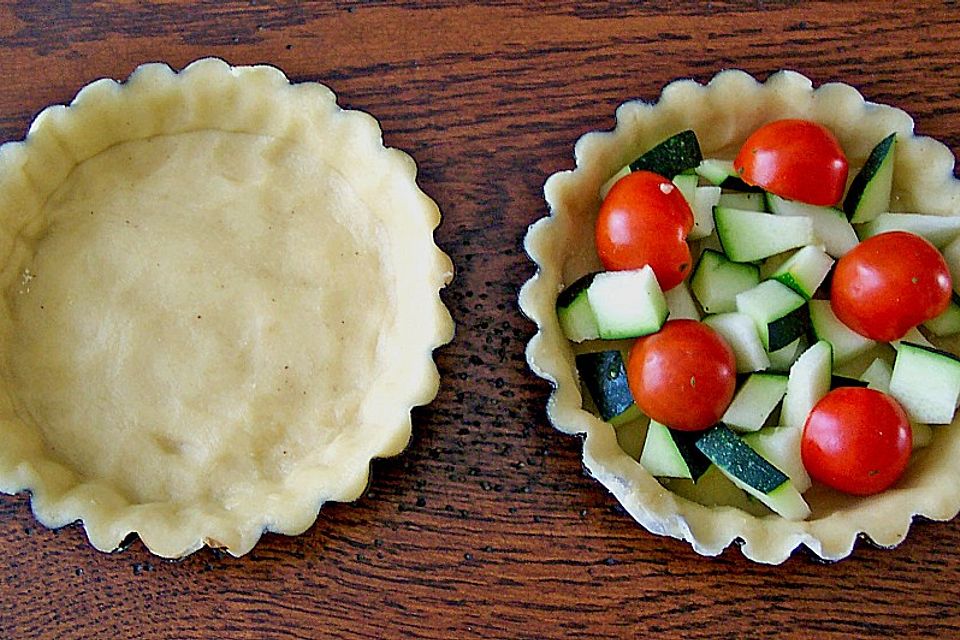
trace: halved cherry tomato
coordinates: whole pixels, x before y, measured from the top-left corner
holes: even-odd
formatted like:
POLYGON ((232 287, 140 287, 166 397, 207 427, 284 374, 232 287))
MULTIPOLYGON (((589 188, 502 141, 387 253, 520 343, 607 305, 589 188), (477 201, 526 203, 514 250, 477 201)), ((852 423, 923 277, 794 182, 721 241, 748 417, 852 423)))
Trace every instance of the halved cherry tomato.
POLYGON ((896 482, 906 468, 912 449, 912 431, 905 412, 895 399, 879 391, 863 387, 840 387, 830 392, 815 405, 805 424, 801 440, 801 455, 803 464, 811 477, 837 490, 856 495, 869 495, 881 492, 896 482))
POLYGON ((743 181, 785 198, 815 205, 830 206, 839 202, 845 189, 848 172, 848 162, 835 136, 826 127, 813 122, 797 119, 785 119, 764 124, 747 138, 734 161, 734 166, 743 181))
POLYGON ((661 288, 666 291, 680 283, 690 271, 692 258, 686 238, 693 225, 693 215, 689 205, 679 189, 668 179, 649 171, 636 171, 615 182, 602 204, 596 224, 595 242, 598 254, 607 270, 629 270, 651 265, 661 288))
POLYGON ((679 319, 666 322, 659 332, 636 340, 629 354, 627 369, 628 382, 636 404, 645 414, 671 428, 689 431, 701 430, 716 424, 731 402, 736 384, 736 366, 733 352, 721 336, 708 326, 695 320, 679 319))
POLYGON ((856 332, 871 339, 887 342, 900 339, 913 327, 942 313, 949 306, 952 288, 951 276, 942 254, 924 238, 908 232, 892 231, 868 238, 846 254, 837 263, 831 285, 831 304, 834 312, 841 321, 856 332))

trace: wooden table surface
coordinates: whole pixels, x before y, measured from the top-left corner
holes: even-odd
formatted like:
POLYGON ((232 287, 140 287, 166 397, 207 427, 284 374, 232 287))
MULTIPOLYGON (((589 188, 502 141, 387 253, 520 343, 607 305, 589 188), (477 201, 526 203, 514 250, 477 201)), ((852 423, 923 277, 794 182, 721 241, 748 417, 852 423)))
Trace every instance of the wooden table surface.
POLYGON ((68 101, 82 85, 101 76, 124 78, 141 62, 162 60, 179 69, 194 58, 216 55, 236 64, 274 63, 296 80, 320 80, 334 89, 344 107, 367 110, 381 120, 386 144, 406 150, 420 163, 419 183, 439 204, 445 217, 436 239, 457 265, 457 277, 443 295, 458 325, 455 341, 436 352, 443 385, 434 404, 415 411, 415 437, 403 456, 375 464, 370 492, 355 503, 324 506, 315 526, 299 537, 269 535, 240 560, 205 549, 175 563, 152 557, 139 542, 120 554, 103 554, 91 548, 79 526, 49 531, 33 520, 27 496, 0 496, 0 638, 347 638, 748 637, 960 637, 960 523, 917 523, 899 549, 883 551, 862 543, 848 560, 825 566, 801 551, 780 567, 756 566, 731 548, 716 560, 697 556, 686 543, 651 535, 635 524, 581 467, 580 441, 550 428, 543 410, 549 387, 528 371, 522 351, 534 328, 517 310, 517 289, 534 271, 520 244, 527 226, 546 213, 541 187, 549 174, 573 167, 573 143, 586 131, 612 127, 615 106, 630 98, 655 99, 664 83, 681 76, 706 81, 720 68, 740 67, 762 78, 781 68, 797 69, 818 83, 838 79, 856 86, 870 99, 899 106, 914 115, 918 131, 960 149, 960 3, 713 1, 547 3, 506 0, 465 7, 451 0, 334 2, 313 4, 144 2, 120 4, 22 1, 0 5, 0 140, 21 139, 32 117, 47 104, 68 101))

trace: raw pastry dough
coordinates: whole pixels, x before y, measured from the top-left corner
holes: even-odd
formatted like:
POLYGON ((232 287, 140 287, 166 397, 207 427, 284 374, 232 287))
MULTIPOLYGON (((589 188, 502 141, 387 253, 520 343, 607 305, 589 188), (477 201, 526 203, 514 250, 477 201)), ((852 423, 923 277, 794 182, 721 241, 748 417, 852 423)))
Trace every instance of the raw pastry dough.
POLYGON ((366 488, 371 458, 397 454, 410 438, 410 407, 431 401, 439 385, 431 350, 452 338, 452 322, 437 293, 453 274, 449 260, 432 242, 440 212, 415 185, 415 164, 402 152, 383 148, 377 123, 366 114, 339 110, 330 91, 318 84, 290 85, 280 71, 267 67, 235 68, 207 58, 176 74, 164 65, 144 65, 123 85, 101 80, 82 90, 70 107, 49 108, 38 117, 26 140, 0 149, 0 250, 3 254, 2 357, 0 361, 0 489, 32 491, 34 512, 49 527, 82 519, 94 546, 112 550, 132 531, 157 555, 179 557, 209 543, 239 555, 249 551, 265 529, 294 535, 311 525, 322 502, 354 500, 366 488))
POLYGON ((638 522, 652 532, 689 541, 697 552, 714 556, 738 539, 745 556, 758 562, 781 563, 801 544, 823 558, 834 560, 849 555, 861 531, 880 546, 894 546, 904 539, 915 514, 942 521, 954 517, 960 508, 960 425, 936 428, 934 445, 915 452, 905 475, 893 489, 869 498, 846 496, 817 487, 805 494, 814 512, 806 522, 792 522, 775 515, 755 516, 733 507, 706 507, 669 492, 619 447, 613 428, 582 408, 582 400, 570 343, 562 336, 554 308, 559 290, 578 276, 601 267, 593 245, 593 229, 600 204, 598 188, 627 163, 670 135, 689 128, 695 129, 705 157, 733 158, 742 141, 763 122, 789 117, 813 119, 827 125, 838 137, 853 167, 860 167, 876 142, 895 130, 898 136, 892 209, 946 215, 960 214, 960 182, 953 177, 954 158, 945 146, 929 138, 914 136, 912 119, 900 109, 866 102, 854 88, 837 82, 813 89, 810 80, 794 72, 778 72, 761 85, 742 71, 724 71, 705 86, 686 79, 666 85, 657 104, 629 102, 619 107, 614 131, 586 133, 575 145, 576 169, 552 175, 544 187, 551 214, 531 226, 524 247, 540 269, 521 289, 520 306, 540 329, 528 345, 527 358, 532 370, 555 385, 546 409, 553 425, 562 432, 585 434, 583 459, 589 472, 606 486, 638 522))

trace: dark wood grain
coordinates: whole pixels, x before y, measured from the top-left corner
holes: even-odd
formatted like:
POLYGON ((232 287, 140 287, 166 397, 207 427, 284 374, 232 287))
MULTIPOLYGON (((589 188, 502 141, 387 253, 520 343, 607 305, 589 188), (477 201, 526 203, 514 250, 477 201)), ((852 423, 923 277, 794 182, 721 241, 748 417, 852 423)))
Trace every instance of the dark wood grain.
POLYGON ((545 422, 547 386, 527 371, 522 350, 534 327, 517 312, 516 291, 534 270, 520 248, 526 226, 546 213, 540 190, 548 174, 572 167, 572 144, 586 131, 612 127, 614 108, 629 98, 655 99, 662 85, 679 76, 706 81, 720 68, 741 67, 761 77, 781 68, 797 69, 819 83, 836 79, 855 85, 871 99, 900 106, 915 116, 918 131, 960 148, 960 7, 957 2, 605 2, 562 3, 503 1, 461 7, 459 2, 205 3, 160 2, 123 4, 25 1, 0 5, 0 139, 22 138, 33 115, 47 104, 66 100, 97 76, 126 77, 139 62, 163 60, 176 67, 211 54, 237 64, 269 61, 297 80, 321 80, 338 92, 342 106, 367 110, 381 120, 386 144, 409 151, 420 163, 420 183, 446 214, 436 239, 457 264, 457 278, 443 294, 457 322, 457 338, 436 353, 444 384, 435 403, 415 411, 415 437, 402 457, 375 463, 371 491, 357 503, 325 506, 315 526, 300 537, 266 536, 250 555, 234 560, 206 549, 176 563, 156 559, 139 544, 112 556, 91 549, 78 525, 52 532, 34 522, 26 496, 0 497, 0 638, 209 638, 420 637, 424 638, 669 637, 960 637, 960 522, 916 524, 901 548, 883 551, 863 544, 841 564, 822 565, 800 552, 779 568, 754 565, 733 548, 715 560, 699 557, 687 544, 650 535, 635 524, 581 468, 579 439, 560 435, 545 422))

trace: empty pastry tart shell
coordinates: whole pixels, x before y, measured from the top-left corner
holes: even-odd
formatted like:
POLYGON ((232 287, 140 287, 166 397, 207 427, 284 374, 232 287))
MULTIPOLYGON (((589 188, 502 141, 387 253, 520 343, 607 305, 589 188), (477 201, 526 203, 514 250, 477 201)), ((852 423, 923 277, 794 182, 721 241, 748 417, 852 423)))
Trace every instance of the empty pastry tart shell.
MULTIPOLYGON (((384 147, 378 123, 366 113, 340 109, 330 88, 314 82, 291 83, 281 71, 271 66, 234 67, 218 59, 200 59, 177 73, 165 64, 143 64, 123 83, 103 78, 83 88, 69 105, 48 107, 37 116, 24 140, 0 146, 0 274, 6 303, 0 310, 0 491, 30 493, 34 516, 50 528, 80 521, 97 550, 114 550, 135 533, 152 553, 176 559, 209 544, 238 556, 249 552, 266 530, 294 536, 312 525, 325 501, 354 501, 367 487, 372 459, 400 454, 411 436, 411 407, 431 402, 440 385, 432 350, 453 338, 453 322, 438 293, 454 275, 451 260, 434 244, 433 233, 441 219, 437 205, 416 186, 416 163, 404 152, 384 147), (278 301, 297 311, 298 328, 279 315, 241 325, 269 336, 283 334, 290 360, 302 365, 298 371, 253 339, 190 328, 177 335, 189 345, 182 358, 191 359, 190 339, 211 342, 224 353, 245 349, 244 391, 229 387, 232 372, 214 367, 208 377, 228 380, 217 392, 244 405, 230 432, 215 415, 202 434, 188 425, 172 425, 172 435, 140 433, 137 421, 113 427, 124 447, 159 446, 157 456, 169 455, 171 468, 182 465, 191 475, 172 478, 150 453, 120 451, 109 437, 99 444, 111 464, 80 466, 18 395, 32 395, 30 363, 15 363, 12 353, 32 353, 17 330, 19 301, 36 294, 50 274, 31 266, 42 243, 81 219, 62 224, 48 218, 49 203, 61 198, 65 183, 87 197, 78 177, 106 156, 152 144, 163 145, 172 140, 221 135, 227 138, 215 161, 230 168, 232 150, 256 163, 279 157, 278 176, 315 194, 277 193, 263 176, 216 177, 227 201, 248 207, 247 198, 229 194, 231 184, 299 205, 283 215, 304 216, 303 234, 286 218, 276 221, 288 233, 271 252, 283 266, 256 263, 256 240, 275 228, 265 213, 251 221, 237 220, 234 211, 217 213, 225 230, 254 241, 240 250, 253 259, 225 271, 247 274, 259 287, 254 293, 226 279, 220 288, 236 285, 237 291, 192 320, 198 325, 219 318, 232 327, 231 304, 265 307, 278 301), (332 276, 360 270, 336 262, 361 255, 377 268, 377 281, 361 283, 383 302, 350 309, 307 308, 300 300, 319 301, 332 276), (338 196, 373 234, 356 239, 353 254, 332 246, 311 263, 310 233, 320 241, 335 221, 341 238, 353 239, 347 223, 322 218, 334 210, 316 179, 335 185, 338 196), (339 361, 310 351, 317 344, 337 346, 356 370, 370 369, 341 388, 325 382, 324 372, 339 361), (327 328, 380 313, 364 331, 364 347, 350 349, 351 329, 330 337, 327 328), (293 433, 282 423, 292 397, 310 399, 293 433), (247 158, 237 143, 254 140, 261 150, 247 158), (281 276, 297 281, 295 291, 272 284, 281 276), (264 362, 278 365, 267 375, 256 369, 264 362), (295 392, 280 388, 282 384, 299 385, 295 392), (265 451, 243 450, 253 442, 265 451), (157 480, 143 477, 157 469, 157 480), (301 419, 318 411, 315 421, 301 419)), ((206 246, 187 230, 194 279, 202 280, 220 268, 199 250, 206 246)), ((114 410, 131 413, 123 398, 109 389, 102 405, 104 424, 114 410)), ((136 190, 128 220, 118 220, 115 237, 121 239, 138 220, 136 190)), ((160 157, 138 161, 150 175, 167 171, 160 157)), ((105 428, 95 416, 82 416, 93 439, 105 428)), ((117 384, 149 394, 153 391, 135 386, 136 369, 117 384)), ((210 404, 183 408, 197 415, 217 409, 212 393, 210 404)), ((84 318, 85 327, 111 327, 115 324, 84 318)), ((337 301, 349 299, 350 284, 340 286, 337 301)), ((178 367, 177 358, 166 354, 163 366, 178 367)), ((161 315, 170 311, 162 299, 153 311, 161 315)), ((135 174, 122 189, 139 188, 135 174)), ((127 333, 143 330, 130 319, 127 333)), ((71 433, 72 440, 83 444, 84 434, 71 433)), ((158 375, 147 361, 143 372, 158 375)), ((81 303, 79 291, 69 302, 81 303)))
POLYGON ((539 329, 525 350, 530 368, 554 386, 546 407, 548 419, 559 432, 583 435, 583 460, 588 472, 610 491, 635 520, 652 533, 687 540, 699 554, 715 556, 736 541, 747 559, 772 564, 782 563, 801 545, 825 560, 838 560, 849 555, 862 534, 881 547, 894 547, 904 540, 915 516, 941 521, 953 518, 960 508, 960 426, 936 427, 932 445, 914 452, 904 477, 892 488, 871 497, 846 496, 817 485, 804 494, 813 512, 806 521, 789 521, 777 515, 754 516, 734 507, 706 507, 670 492, 619 447, 614 428, 584 409, 572 346, 561 333, 555 308, 558 293, 578 276, 601 268, 594 246, 594 226, 600 204, 599 189, 619 169, 668 136, 689 128, 696 131, 704 156, 731 159, 747 136, 763 123, 783 118, 803 118, 823 123, 837 136, 850 162, 852 172, 861 166, 875 144, 893 131, 898 134, 891 210, 960 216, 960 182, 953 176, 954 158, 949 149, 932 138, 914 135, 913 119, 900 109, 866 101, 855 88, 838 82, 815 87, 808 78, 790 71, 777 72, 761 83, 742 71, 721 71, 706 86, 687 79, 667 84, 656 103, 630 101, 617 108, 615 129, 584 134, 575 145, 576 169, 551 175, 543 188, 550 215, 531 225, 525 239, 525 249, 539 269, 521 290, 520 307, 539 329))

